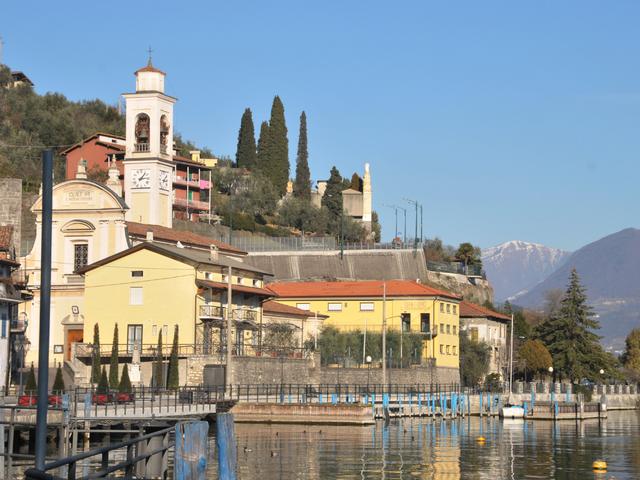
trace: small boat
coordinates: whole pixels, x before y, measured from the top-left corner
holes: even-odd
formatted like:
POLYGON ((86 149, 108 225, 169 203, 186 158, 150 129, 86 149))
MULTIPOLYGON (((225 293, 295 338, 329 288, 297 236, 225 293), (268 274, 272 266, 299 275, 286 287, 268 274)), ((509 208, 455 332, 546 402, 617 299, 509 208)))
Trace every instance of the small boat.
POLYGON ((499 413, 500 417, 505 418, 524 418, 524 407, 517 405, 511 405, 507 404, 500 409, 499 413))

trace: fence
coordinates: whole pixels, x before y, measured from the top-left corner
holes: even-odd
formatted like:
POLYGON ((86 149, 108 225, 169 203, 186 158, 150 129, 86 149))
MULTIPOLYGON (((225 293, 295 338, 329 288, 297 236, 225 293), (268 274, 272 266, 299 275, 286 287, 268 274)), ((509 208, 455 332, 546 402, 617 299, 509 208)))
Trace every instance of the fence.
POLYGON ((486 278, 486 274, 480 265, 469 265, 465 266, 463 262, 447 262, 427 261, 427 270, 436 272, 457 274, 476 277, 486 278))

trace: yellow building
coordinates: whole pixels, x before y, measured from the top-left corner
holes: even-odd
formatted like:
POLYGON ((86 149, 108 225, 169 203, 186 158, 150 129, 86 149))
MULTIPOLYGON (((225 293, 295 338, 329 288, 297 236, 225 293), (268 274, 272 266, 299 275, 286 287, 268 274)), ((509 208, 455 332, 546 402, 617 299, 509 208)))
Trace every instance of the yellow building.
MULTIPOLYGON (((169 356, 175 325, 179 328, 180 356, 184 358, 194 355, 223 355, 226 350, 226 331, 227 295, 230 282, 232 293, 232 342, 235 355, 242 355, 259 344, 258 334, 262 321, 262 301, 274 295, 263 287, 264 278, 268 273, 232 257, 222 254, 214 247, 210 252, 151 242, 145 242, 87 266, 79 271, 85 276, 85 305, 84 342, 91 342, 95 323, 99 325, 102 356, 106 359, 110 354, 114 328, 118 324, 120 363, 141 362, 141 378, 136 378, 137 371, 132 372, 132 381, 150 384, 150 369, 143 366, 156 358, 158 338, 161 333, 165 350, 162 354, 169 356)), ((77 346, 76 357, 86 364, 90 363, 91 346, 86 343, 77 346)))
POLYGON ((440 367, 459 368, 459 296, 412 281, 402 280, 385 281, 309 282, 274 283, 267 287, 278 295, 278 302, 321 315, 329 315, 323 325, 330 325, 344 331, 355 330, 380 332, 383 324, 383 305, 388 330, 403 328, 403 332, 418 332, 424 334, 423 362, 435 361, 435 365, 440 367))

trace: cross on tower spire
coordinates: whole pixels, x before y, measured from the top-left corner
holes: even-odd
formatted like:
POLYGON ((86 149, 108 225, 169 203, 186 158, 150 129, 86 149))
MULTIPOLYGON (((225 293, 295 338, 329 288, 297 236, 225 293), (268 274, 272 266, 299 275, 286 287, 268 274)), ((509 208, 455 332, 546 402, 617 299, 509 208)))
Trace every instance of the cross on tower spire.
POLYGON ((152 66, 152 53, 153 51, 150 45, 148 48, 148 66, 152 66))

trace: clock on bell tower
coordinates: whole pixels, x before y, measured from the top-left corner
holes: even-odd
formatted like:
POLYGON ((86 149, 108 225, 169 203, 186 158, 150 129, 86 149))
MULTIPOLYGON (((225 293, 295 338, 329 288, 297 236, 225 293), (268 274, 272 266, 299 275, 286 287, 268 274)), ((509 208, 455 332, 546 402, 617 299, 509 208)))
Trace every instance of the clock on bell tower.
POLYGON ((172 227, 172 200, 171 196, 173 172, 173 106, 176 99, 164 93, 164 85, 165 73, 154 67, 149 57, 148 65, 136 71, 136 92, 123 94, 126 104, 126 146, 124 162, 124 192, 125 200, 129 207, 126 218, 131 221, 172 227))

